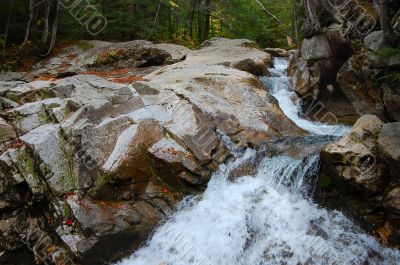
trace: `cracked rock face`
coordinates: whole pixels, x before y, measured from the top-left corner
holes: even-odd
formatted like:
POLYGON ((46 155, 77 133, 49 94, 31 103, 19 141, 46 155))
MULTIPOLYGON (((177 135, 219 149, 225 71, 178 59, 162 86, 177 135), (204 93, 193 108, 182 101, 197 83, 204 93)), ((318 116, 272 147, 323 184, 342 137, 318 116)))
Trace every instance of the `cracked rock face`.
MULTIPOLYGON (((197 194, 203 190, 211 175, 229 155, 228 148, 220 138, 221 133, 227 135, 240 147, 260 145, 272 139, 292 135, 305 135, 304 131, 286 117, 255 74, 264 74, 271 61, 269 54, 255 48, 251 42, 244 40, 213 39, 196 52, 173 44, 154 44, 144 41, 116 44, 93 41, 93 47, 73 57, 80 47, 72 47, 55 57, 38 64, 34 72, 28 74, 36 80, 6 76, 0 80, 0 99, 2 110, 0 124, 2 149, 0 155, 0 254, 0 262, 19 263, 18 256, 12 255, 16 250, 36 258, 37 263, 46 259, 56 262, 78 261, 82 264, 98 264, 117 259, 139 247, 159 221, 172 212, 177 202, 187 195, 197 194), (123 83, 114 82, 98 73, 84 73, 88 64, 97 61, 96 55, 110 48, 129 50, 119 60, 125 71, 114 69, 115 73, 124 75, 123 83), (45 81, 36 77, 47 70, 56 74, 45 81), (39 238, 48 238, 44 247, 29 251, 39 244, 39 238), (141 78, 135 81, 134 74, 140 73, 141 78), (65 69, 65 63, 71 64, 71 68, 65 69), (72 76, 62 77, 65 72, 72 76)), ((110 63, 108 69, 116 66, 110 63)))
POLYGON ((363 229, 374 234, 389 245, 396 246, 399 238, 398 229, 399 225, 400 203, 399 174, 400 126, 398 122, 385 124, 377 115, 364 115, 355 124, 350 134, 326 146, 322 153, 322 164, 317 186, 319 190, 318 198, 332 207, 341 209, 353 214, 354 218, 359 219, 363 229))
POLYGON ((348 187, 350 187, 356 191, 371 196, 382 190, 385 176, 382 166, 376 162, 377 158, 377 137, 384 124, 377 116, 371 115, 365 115, 359 119, 352 129, 351 133, 338 141, 331 144, 326 147, 323 152, 324 159, 327 163, 332 165, 339 180, 344 181, 348 187))

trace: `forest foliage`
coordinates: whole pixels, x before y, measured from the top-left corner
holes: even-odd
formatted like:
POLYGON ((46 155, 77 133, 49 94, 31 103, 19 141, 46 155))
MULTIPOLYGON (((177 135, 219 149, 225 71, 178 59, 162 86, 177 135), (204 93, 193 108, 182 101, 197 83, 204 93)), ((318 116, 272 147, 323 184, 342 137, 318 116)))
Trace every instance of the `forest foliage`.
POLYGON ((111 0, 3 0, 0 6, 0 23, 3 27, 0 31, 0 44, 3 48, 2 65, 3 70, 14 67, 14 63, 10 58, 16 58, 15 55, 22 56, 27 54, 48 55, 48 51, 53 49, 53 35, 56 42, 87 39, 98 39, 110 41, 125 41, 137 39, 144 39, 156 42, 170 42, 185 45, 192 48, 199 46, 204 40, 214 37, 243 38, 254 40, 263 47, 288 47, 288 40, 296 40, 304 15, 304 8, 301 0, 111 0), (63 6, 57 8, 58 1, 69 2, 76 2, 82 5, 94 7, 98 13, 105 17, 108 25, 96 36, 91 35, 77 18, 77 13, 63 6))

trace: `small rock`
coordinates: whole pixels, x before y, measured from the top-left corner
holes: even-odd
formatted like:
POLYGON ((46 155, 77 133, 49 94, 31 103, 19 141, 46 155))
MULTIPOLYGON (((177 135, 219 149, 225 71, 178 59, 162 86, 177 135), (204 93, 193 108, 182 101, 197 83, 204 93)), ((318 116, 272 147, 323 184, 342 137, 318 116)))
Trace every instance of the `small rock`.
POLYGON ((288 51, 284 49, 278 48, 266 48, 262 51, 264 51, 270 54, 274 57, 288 57, 288 51))
POLYGON ((363 116, 359 119, 357 121, 354 125, 351 131, 351 134, 361 141, 365 141, 368 137, 376 138, 384 125, 384 123, 380 118, 375 115, 372 115, 368 114, 363 116))
POLYGON ((326 35, 320 34, 322 35, 316 35, 308 39, 304 39, 302 45, 301 50, 301 54, 303 58, 307 61, 311 60, 315 60, 326 59, 332 57, 332 51, 329 40, 328 39, 326 35))
POLYGON ((256 64, 253 60, 249 59, 247 59, 237 62, 231 64, 231 67, 239 70, 243 71, 259 76, 268 76, 270 75, 267 70, 267 69, 262 67, 262 66, 256 64))
POLYGON ((372 32, 365 37, 364 40, 364 45, 370 50, 376 52, 386 47, 384 36, 384 34, 382 30, 378 30, 380 31, 376 31, 372 32))
POLYGON ((8 141, 16 137, 17 136, 14 128, 1 118, 0 119, 0 143, 4 143, 2 142, 8 141))
POLYGON ((400 161, 400 122, 395 122, 397 123, 391 123, 384 125, 379 136, 378 140, 379 146, 381 150, 384 154, 385 155, 393 161, 397 162, 398 164, 400 161))
POLYGON ((387 210, 395 214, 400 216, 400 188, 396 188, 389 192, 389 193, 385 199, 384 206, 387 210))

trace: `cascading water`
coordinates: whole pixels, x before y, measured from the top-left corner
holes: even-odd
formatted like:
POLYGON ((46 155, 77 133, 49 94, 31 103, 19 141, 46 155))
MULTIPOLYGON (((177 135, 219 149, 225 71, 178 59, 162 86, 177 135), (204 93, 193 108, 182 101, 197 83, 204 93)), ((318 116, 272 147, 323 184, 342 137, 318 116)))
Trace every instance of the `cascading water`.
POLYGON ((293 89, 293 82, 292 77, 287 76, 286 71, 288 64, 287 59, 281 58, 275 58, 274 63, 275 68, 270 68, 269 70, 273 77, 263 77, 262 80, 270 90, 271 94, 278 100, 279 104, 285 115, 295 122, 300 127, 309 132, 319 135, 324 135, 341 136, 347 133, 351 130, 351 127, 337 124, 333 125, 309 121, 301 115, 301 101, 293 89))
MULTIPOLYGON (((282 155, 263 158, 260 163, 257 159, 257 151, 250 149, 241 152, 235 149, 227 136, 221 134, 221 138, 234 155, 234 161, 221 165, 210 181, 207 189, 202 196, 186 198, 179 206, 177 211, 157 229, 146 244, 130 257, 120 262, 119 265, 220 265, 321 264, 349 265, 364 264, 400 264, 400 252, 383 247, 372 237, 367 235, 342 213, 321 208, 308 197, 308 192, 312 188, 308 180, 318 172, 319 162, 319 155, 311 154, 298 158, 282 155), (232 172, 253 161, 255 169, 251 175, 232 179, 232 172)), ((265 82, 275 82, 276 86, 272 85, 273 94, 277 97, 286 114, 305 129, 316 134, 325 135, 315 129, 320 125, 302 119, 293 108, 298 106, 283 97, 291 97, 287 85, 284 93, 284 84, 289 77, 281 75, 279 80, 265 82)), ((347 128, 340 128, 335 135, 346 132, 347 128)), ((283 70, 278 67, 276 73, 283 70)))

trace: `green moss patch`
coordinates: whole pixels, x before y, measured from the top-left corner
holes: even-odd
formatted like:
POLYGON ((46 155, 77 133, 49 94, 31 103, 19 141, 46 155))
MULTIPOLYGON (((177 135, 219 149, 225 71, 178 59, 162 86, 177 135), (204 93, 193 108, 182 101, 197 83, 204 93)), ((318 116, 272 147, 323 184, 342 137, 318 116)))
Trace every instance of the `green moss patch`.
POLYGON ((94 45, 88 42, 84 41, 80 41, 75 45, 84 51, 86 51, 91 49, 95 47, 94 45))

